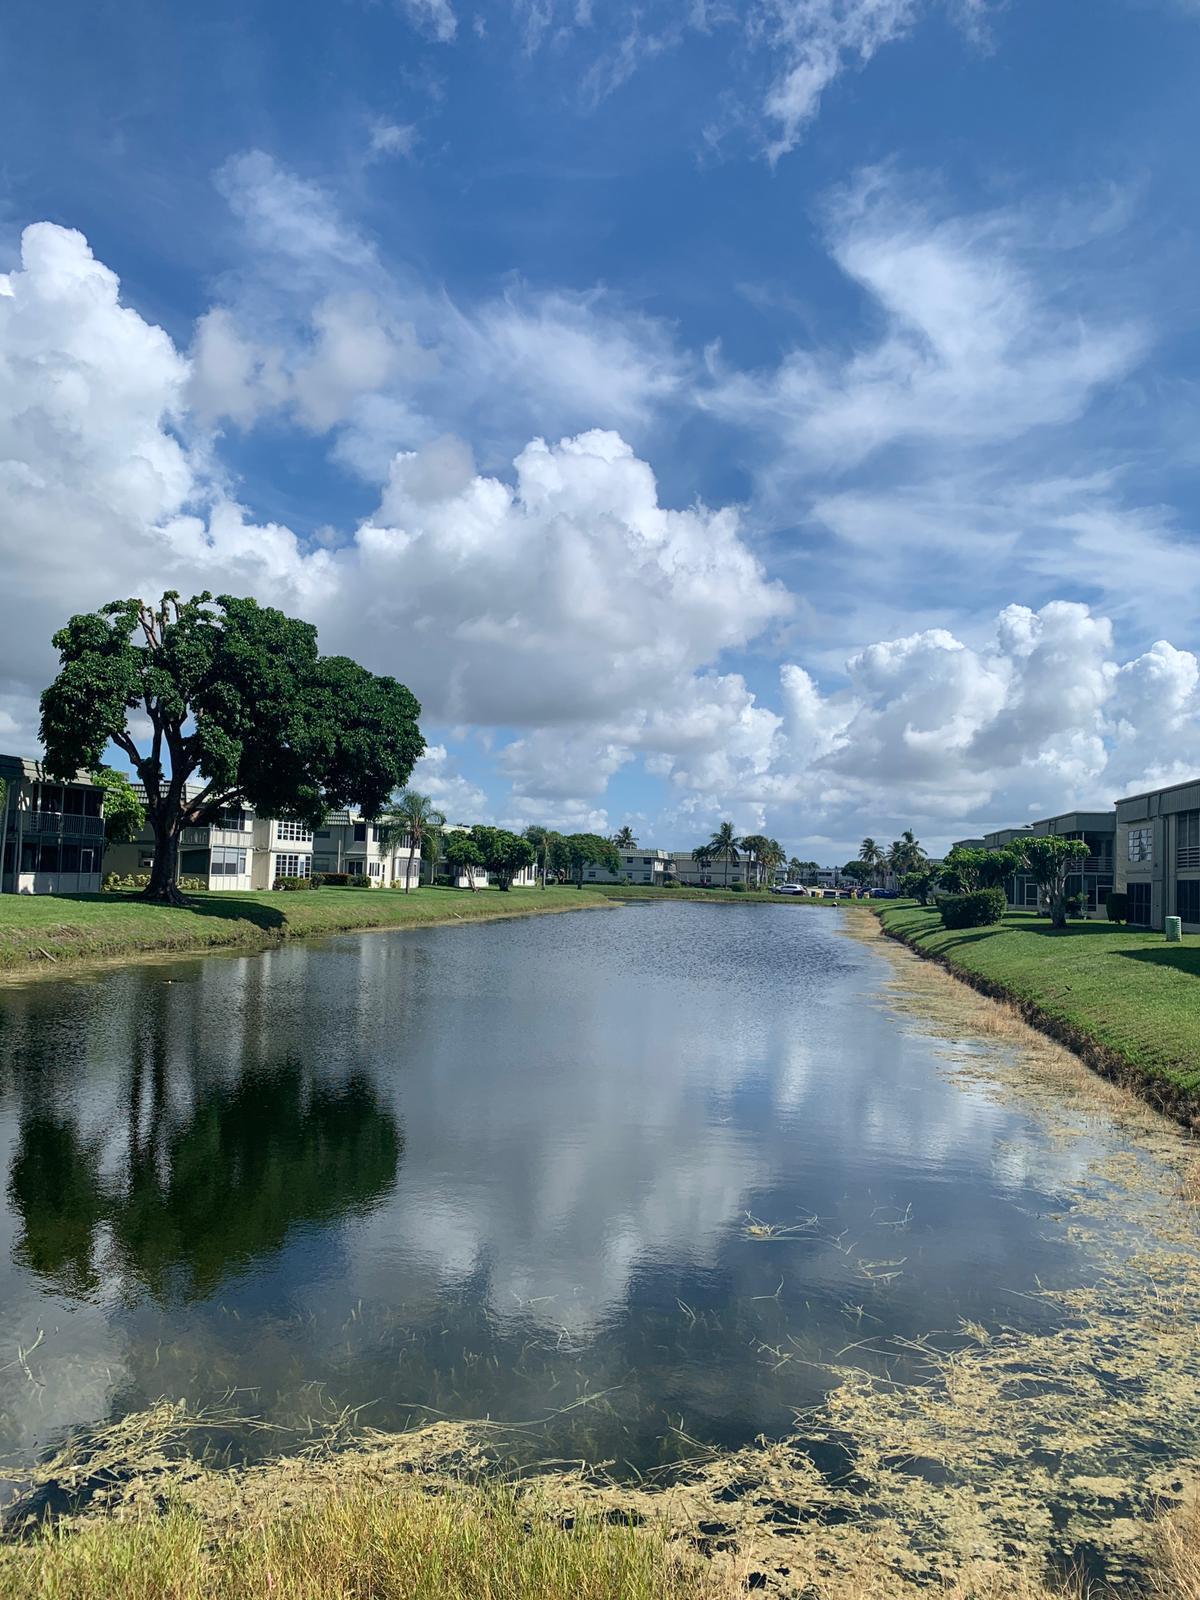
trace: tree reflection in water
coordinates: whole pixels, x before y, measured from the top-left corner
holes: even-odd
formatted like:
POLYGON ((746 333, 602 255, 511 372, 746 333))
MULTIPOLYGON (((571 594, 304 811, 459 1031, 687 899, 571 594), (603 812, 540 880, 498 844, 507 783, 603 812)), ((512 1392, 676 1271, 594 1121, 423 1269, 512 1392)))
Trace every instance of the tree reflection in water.
POLYGON ((17 1261, 73 1296, 92 1294, 113 1271, 126 1285, 137 1284, 161 1302, 205 1297, 243 1264, 281 1247, 293 1229, 364 1210, 392 1189, 403 1150, 401 1130, 366 1078, 354 1074, 338 1085, 313 1083, 294 1060, 246 1071, 234 1085, 203 1088, 182 1117, 167 1110, 167 1074, 161 1055, 153 1049, 150 1063, 138 1052, 127 1086, 127 1157, 116 1175, 103 1171, 103 1140, 82 1137, 73 1119, 42 1106, 21 1119, 18 1147, 10 1171, 9 1198, 22 1226, 13 1252, 17 1261))

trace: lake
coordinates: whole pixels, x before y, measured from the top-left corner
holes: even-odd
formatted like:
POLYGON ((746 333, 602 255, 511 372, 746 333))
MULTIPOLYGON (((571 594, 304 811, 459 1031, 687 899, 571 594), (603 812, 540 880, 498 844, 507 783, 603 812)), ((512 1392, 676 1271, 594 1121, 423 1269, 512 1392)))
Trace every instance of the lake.
POLYGON ((381 1429, 443 1416, 529 1424, 513 1448, 642 1471, 706 1445, 733 1447, 790 1430, 848 1362, 892 1385, 911 1381, 931 1330, 953 1344, 966 1324, 1040 1338, 1069 1318, 1040 1288, 1082 1289, 1140 1249, 1155 1218, 1132 1191, 1117 1223, 1081 1228, 1077 1195, 1113 1195, 1106 1160, 1152 1161, 1129 1131, 1098 1114, 1065 1135, 1026 1098, 996 1092, 996 1046, 929 1028, 893 1003, 889 960, 847 930, 854 916, 814 907, 666 903, 477 926, 346 936, 245 955, 162 960, 0 988, 0 1454, 24 1461, 77 1428, 169 1397, 240 1411, 297 1432, 349 1409, 381 1429))

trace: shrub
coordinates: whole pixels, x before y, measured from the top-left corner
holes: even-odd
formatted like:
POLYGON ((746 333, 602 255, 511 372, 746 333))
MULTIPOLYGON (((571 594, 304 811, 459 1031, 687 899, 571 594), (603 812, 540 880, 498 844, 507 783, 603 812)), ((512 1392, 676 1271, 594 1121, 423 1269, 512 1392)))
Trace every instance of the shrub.
POLYGON ((1066 897, 1065 906, 1068 917, 1085 918, 1087 913, 1087 905, 1086 896, 1082 893, 1076 893, 1066 897))
POLYGON ((728 886, 731 892, 745 892, 746 886, 744 883, 738 882, 734 882, 728 886))
POLYGON ((311 877, 287 876, 277 876, 273 885, 274 890, 291 891, 305 891, 320 886, 319 883, 315 883, 311 877))
POLYGON ((1110 922, 1117 923, 1123 923, 1127 920, 1128 898, 1126 893, 1111 890, 1106 893, 1105 901, 1107 917, 1110 922))
POLYGON ((1006 910, 1006 896, 1001 888, 990 888, 959 895, 943 895, 938 897, 937 902, 944 928, 964 928, 991 925, 1001 922, 1006 910))
POLYGON ((321 886, 340 887, 345 886, 351 882, 348 872, 326 872, 319 875, 321 886))

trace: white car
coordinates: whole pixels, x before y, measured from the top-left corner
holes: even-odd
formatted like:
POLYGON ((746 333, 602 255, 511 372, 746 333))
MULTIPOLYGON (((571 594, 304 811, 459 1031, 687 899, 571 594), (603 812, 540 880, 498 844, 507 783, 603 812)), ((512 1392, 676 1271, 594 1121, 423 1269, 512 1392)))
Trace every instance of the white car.
POLYGON ((790 895, 806 895, 808 891, 803 886, 789 883, 773 886, 772 891, 777 894, 790 895))

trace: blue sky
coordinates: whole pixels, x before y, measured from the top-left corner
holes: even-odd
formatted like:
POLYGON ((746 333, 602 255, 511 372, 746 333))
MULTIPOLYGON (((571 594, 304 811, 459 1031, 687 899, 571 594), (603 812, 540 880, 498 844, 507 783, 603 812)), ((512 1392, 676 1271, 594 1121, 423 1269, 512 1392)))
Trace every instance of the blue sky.
POLYGON ((0 21, 0 273, 0 745, 32 746, 50 633, 68 612, 155 585, 246 591, 317 621, 325 644, 405 679, 423 699, 431 754, 416 775, 455 819, 634 827, 644 841, 688 848, 725 816, 825 861, 912 824, 930 845, 1194 772, 1200 759, 1197 635, 1197 109, 1200 7, 1173 0, 785 0, 719 5, 308 3, 281 6, 46 5, 10 7, 0 21))

